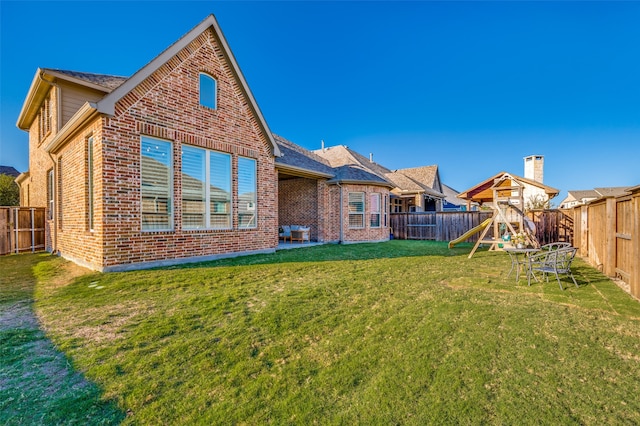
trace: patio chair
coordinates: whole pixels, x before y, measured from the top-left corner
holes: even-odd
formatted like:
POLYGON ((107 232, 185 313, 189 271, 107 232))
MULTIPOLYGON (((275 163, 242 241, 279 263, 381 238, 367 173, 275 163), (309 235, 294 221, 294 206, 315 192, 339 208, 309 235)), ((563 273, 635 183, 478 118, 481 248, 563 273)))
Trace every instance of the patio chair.
POLYGON ((543 250, 555 250, 561 248, 567 247, 571 247, 571 243, 565 242, 553 242, 544 245, 540 247, 543 250))
POLYGON ((282 225, 284 226, 280 226, 279 238, 284 240, 284 242, 286 242, 288 238, 289 239, 291 243, 291 227, 288 225, 282 225))
POLYGON ((547 283, 549 279, 549 274, 553 274, 558 282, 561 290, 564 290, 559 275, 565 275, 569 276, 577 287, 579 287, 571 271, 571 265, 577 251, 576 247, 562 247, 554 250, 544 251, 530 257, 529 261, 528 280, 529 286, 534 272, 540 272, 547 277, 547 283))

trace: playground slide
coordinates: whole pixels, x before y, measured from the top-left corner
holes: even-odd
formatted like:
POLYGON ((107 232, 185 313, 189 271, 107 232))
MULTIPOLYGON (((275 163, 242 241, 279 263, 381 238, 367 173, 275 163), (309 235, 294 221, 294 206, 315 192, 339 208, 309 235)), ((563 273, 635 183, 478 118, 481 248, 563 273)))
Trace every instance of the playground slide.
POLYGON ((449 249, 453 248, 455 245, 464 241, 473 235, 481 231, 488 226, 491 222, 493 218, 488 218, 479 225, 471 229, 459 237, 451 241, 450 241, 448 245, 449 249))

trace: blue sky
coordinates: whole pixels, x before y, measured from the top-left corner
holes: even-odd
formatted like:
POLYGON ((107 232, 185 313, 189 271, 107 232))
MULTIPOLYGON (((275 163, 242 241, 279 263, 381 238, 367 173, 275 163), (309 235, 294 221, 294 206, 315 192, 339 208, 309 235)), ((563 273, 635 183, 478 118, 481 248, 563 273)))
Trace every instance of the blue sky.
POLYGON ((555 204, 570 190, 609 186, 636 186, 640 180, 640 2, 416 2, 322 2, 112 1, 29 2, 0 0, 0 163, 25 171, 28 167, 28 137, 14 126, 37 67, 130 76, 210 14, 215 14, 251 89, 272 131, 308 149, 344 144, 392 169, 438 164, 443 182, 461 191, 501 171, 523 175, 523 157, 533 154, 545 156, 545 183, 562 191, 555 204))

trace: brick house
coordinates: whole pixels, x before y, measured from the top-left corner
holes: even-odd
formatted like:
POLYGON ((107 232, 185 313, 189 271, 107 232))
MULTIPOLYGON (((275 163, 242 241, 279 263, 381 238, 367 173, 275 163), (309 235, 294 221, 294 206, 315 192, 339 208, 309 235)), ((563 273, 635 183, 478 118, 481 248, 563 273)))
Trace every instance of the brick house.
POLYGON ((310 224, 313 239, 322 242, 384 241, 389 238, 388 220, 389 192, 394 184, 363 168, 350 165, 334 167, 324 158, 271 133, 215 18, 212 14, 129 78, 42 68, 37 70, 17 122, 18 127, 29 132, 29 170, 20 176, 21 200, 47 208, 47 249, 86 267, 103 271, 127 270, 245 254, 273 252, 278 245, 278 224, 310 224))
POLYGON ((37 70, 18 119, 18 127, 29 132, 30 169, 20 180, 31 204, 48 207, 47 244, 49 249, 80 264, 99 270, 120 270, 215 258, 222 255, 270 252, 277 247, 277 177, 273 161, 280 151, 214 17, 210 16, 129 78, 46 69, 37 70))

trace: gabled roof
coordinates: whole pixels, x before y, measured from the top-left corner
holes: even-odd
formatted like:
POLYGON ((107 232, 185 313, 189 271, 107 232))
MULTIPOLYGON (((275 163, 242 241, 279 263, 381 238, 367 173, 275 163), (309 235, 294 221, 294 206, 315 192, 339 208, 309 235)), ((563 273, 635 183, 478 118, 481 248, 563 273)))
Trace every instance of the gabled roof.
POLYGON ((129 77, 111 75, 82 72, 66 70, 52 69, 45 68, 42 71, 48 75, 87 86, 96 86, 108 93, 115 89, 125 82, 129 77))
POLYGON ((570 190, 567 194, 567 199, 564 201, 581 201, 585 199, 593 199, 601 197, 595 190, 570 190))
POLYGON ((595 188, 595 192, 596 192, 602 197, 616 197, 628 194, 630 192, 628 187, 603 187, 601 188, 595 188))
POLYGON ((493 191, 490 190, 494 184, 495 181, 504 177, 508 176, 521 183, 525 183, 543 189, 550 199, 557 196, 560 191, 552 187, 543 184, 534 180, 525 178, 505 172, 503 171, 458 194, 458 198, 474 201, 479 203, 490 202, 493 200, 493 191))
POLYGON ((438 198, 445 198, 445 195, 437 188, 437 184, 439 181, 438 165, 429 165, 431 166, 426 166, 396 170, 391 178, 395 182, 394 178, 403 184, 401 185, 397 185, 402 192, 423 192, 430 196, 438 198))
POLYGON ((436 178, 438 174, 438 165, 431 165, 429 166, 425 166, 412 168, 400 169, 396 171, 399 172, 433 189, 436 184, 436 178))
POLYGON ((35 74, 19 115, 17 122, 17 127, 24 130, 28 130, 39 111, 40 106, 51 88, 57 80, 63 80, 99 91, 107 94, 127 80, 127 77, 64 70, 45 68, 38 68, 35 74))
MULTIPOLYGON (((111 116, 115 114, 115 107, 116 103, 203 33, 212 28, 219 41, 228 63, 248 101, 248 105, 255 115, 258 123, 271 146, 274 156, 280 156, 280 151, 250 89, 220 28, 213 14, 209 16, 130 77, 118 83, 118 77, 95 74, 56 70, 43 70, 39 69, 33 81, 18 120, 18 127, 27 131, 31 122, 37 114, 39 107, 55 78, 62 78, 94 86, 94 88, 102 87, 106 93, 105 97, 94 103, 86 103, 76 114, 76 119, 69 120, 69 125, 80 126, 83 121, 77 117, 90 117, 95 112, 111 116), (49 79, 43 78, 48 75, 49 79)), ((55 150, 62 138, 55 138, 47 147, 47 151, 55 150)), ((63 135, 70 133, 67 128, 63 135)))
POLYGON ((367 158, 343 145, 338 145, 313 151, 313 153, 325 159, 336 171, 336 176, 329 182, 364 183, 371 183, 385 186, 393 188, 394 184, 384 177, 386 173, 392 172, 385 167, 371 161, 367 158))

